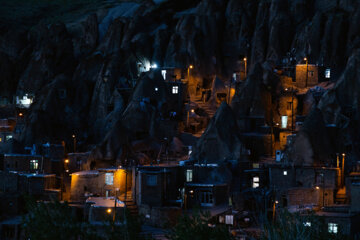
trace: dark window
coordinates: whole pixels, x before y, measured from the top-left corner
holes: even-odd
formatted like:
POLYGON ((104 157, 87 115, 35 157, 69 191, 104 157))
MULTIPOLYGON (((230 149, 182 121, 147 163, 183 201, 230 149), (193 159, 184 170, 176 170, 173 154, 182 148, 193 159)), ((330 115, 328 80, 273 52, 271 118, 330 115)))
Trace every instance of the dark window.
POLYGON ((199 200, 201 205, 204 206, 211 206, 213 203, 213 195, 211 191, 200 191, 198 194, 198 200, 199 200))
POLYGON ((157 184, 157 175, 147 175, 147 180, 146 178, 147 182, 147 186, 156 186, 157 184))
POLYGON ((292 104, 294 103, 290 102, 287 102, 287 110, 292 110, 292 104))

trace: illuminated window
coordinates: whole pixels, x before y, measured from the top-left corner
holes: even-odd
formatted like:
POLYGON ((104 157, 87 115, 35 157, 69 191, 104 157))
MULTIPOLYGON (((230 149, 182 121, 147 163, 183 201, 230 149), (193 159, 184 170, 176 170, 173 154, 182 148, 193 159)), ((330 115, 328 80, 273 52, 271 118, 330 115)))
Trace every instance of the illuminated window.
POLYGON ((106 173, 105 176, 105 184, 108 185, 113 185, 114 175, 113 173, 106 173))
POLYGON ((2 138, 0 138, 0 142, 2 142, 2 138))
POLYGON ((186 181, 188 182, 192 182, 193 178, 193 170, 189 169, 187 170, 186 171, 186 181))
POLYGON ((6 137, 6 141, 8 141, 14 137, 11 135, 7 135, 6 137))
POLYGON ((325 70, 325 78, 329 79, 331 76, 331 71, 329 68, 325 70))
POLYGON ((236 81, 237 79, 237 74, 235 73, 233 73, 233 80, 236 81))
POLYGON ((157 184, 157 175, 147 175, 147 186, 156 186, 157 184))
POLYGON ((338 231, 338 224, 336 223, 328 223, 328 232, 330 233, 334 233, 335 235, 338 231))
POLYGON ((287 102, 287 110, 292 110, 292 104, 294 103, 290 102, 287 102))
POLYGON ((233 220, 234 216, 232 215, 226 215, 225 218, 225 224, 232 225, 233 225, 233 220))
POLYGON ((259 186, 259 178, 260 177, 256 176, 252 178, 254 179, 253 180, 252 187, 254 188, 258 188, 259 186))
POLYGON ((287 175, 287 171, 283 171, 283 175, 286 176, 287 175))
POLYGON ((30 169, 33 170, 38 170, 39 168, 39 164, 38 160, 30 160, 30 169))
POLYGON ((188 146, 188 155, 190 156, 192 153, 192 146, 188 146))
POLYGON ((178 94, 178 86, 173 86, 172 89, 172 94, 178 94))
POLYGON ((287 128, 287 126, 288 116, 281 116, 281 127, 283 128, 287 128))
POLYGON ((303 223, 305 227, 311 227, 311 222, 305 222, 303 223))
POLYGON ((161 73, 164 79, 165 81, 166 79, 166 70, 162 70, 161 73))

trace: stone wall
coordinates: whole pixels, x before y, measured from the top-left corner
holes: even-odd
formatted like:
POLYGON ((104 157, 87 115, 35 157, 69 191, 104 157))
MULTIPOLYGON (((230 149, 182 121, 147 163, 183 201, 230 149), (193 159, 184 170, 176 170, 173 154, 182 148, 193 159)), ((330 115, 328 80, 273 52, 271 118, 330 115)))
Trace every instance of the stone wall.
POLYGON ((334 191, 331 189, 327 189, 323 192, 323 189, 309 188, 294 188, 288 190, 288 196, 287 194, 288 201, 288 205, 290 206, 307 205, 315 205, 322 206, 323 197, 323 193, 326 193, 325 194, 324 198, 325 202, 325 206, 331 205, 335 202, 333 201, 334 191))
POLYGON ((125 180, 126 175, 124 169, 119 169, 115 171, 111 170, 90 171, 74 173, 71 177, 71 195, 70 197, 72 201, 84 201, 86 198, 84 193, 91 194, 95 194, 101 196, 106 196, 106 192, 108 191, 109 196, 115 196, 115 190, 118 190, 117 194, 120 195, 125 193, 125 190, 130 191, 132 186, 132 172, 128 170, 127 179, 126 183, 125 180), (106 185, 105 180, 106 173, 114 173, 113 181, 113 185, 106 185), (127 188, 124 186, 127 185, 127 188))
POLYGON ((351 212, 360 212, 360 203, 359 205, 360 199, 360 184, 358 183, 352 183, 351 186, 351 193, 350 208, 351 212))
POLYGON ((318 83, 318 68, 316 65, 308 64, 308 66, 305 65, 307 64, 300 64, 296 65, 296 80, 293 85, 299 88, 311 87, 317 85, 318 83), (307 74, 308 76, 306 80, 306 78, 307 74))
POLYGON ((158 227, 167 227, 174 226, 177 222, 178 219, 182 213, 182 209, 178 207, 150 207, 147 205, 143 205, 139 206, 139 213, 145 217, 144 222, 144 224, 147 224, 151 226, 158 227))

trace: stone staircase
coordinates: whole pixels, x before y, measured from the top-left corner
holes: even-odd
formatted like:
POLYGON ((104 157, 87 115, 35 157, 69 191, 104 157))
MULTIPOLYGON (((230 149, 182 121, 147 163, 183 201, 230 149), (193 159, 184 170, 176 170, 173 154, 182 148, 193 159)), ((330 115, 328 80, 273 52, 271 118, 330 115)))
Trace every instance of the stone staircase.
POLYGON ((339 189, 336 194, 335 198, 335 202, 339 204, 345 204, 347 201, 346 190, 344 186, 343 188, 339 189))
POLYGON ((124 202, 126 207, 129 211, 132 216, 138 216, 139 212, 136 203, 132 197, 132 192, 130 191, 128 191, 125 199, 125 194, 121 194, 118 198, 120 201, 124 202))
POLYGON ((211 103, 206 102, 204 103, 201 99, 197 98, 194 102, 198 105, 198 107, 203 109, 206 112, 210 119, 215 115, 217 109, 210 104, 211 103))
MULTIPOLYGON (((193 96, 191 100, 193 102, 207 114, 208 118, 208 122, 212 119, 216 112, 216 110, 218 109, 208 102, 205 102, 205 103, 202 101, 200 96, 193 96)), ((191 131, 193 135, 200 138, 206 128, 197 128, 195 125, 196 130, 195 131, 191 131)), ((187 120, 187 116, 185 115, 183 120, 185 124, 187 120)))

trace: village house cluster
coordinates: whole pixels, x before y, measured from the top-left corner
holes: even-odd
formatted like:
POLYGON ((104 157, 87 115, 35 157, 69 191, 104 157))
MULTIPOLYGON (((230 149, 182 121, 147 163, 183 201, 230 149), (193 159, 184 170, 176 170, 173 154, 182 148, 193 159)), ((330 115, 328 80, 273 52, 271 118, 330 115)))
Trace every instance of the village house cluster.
MULTIPOLYGON (((17 239, 21 233, 19 215, 23 209, 22 195, 27 194, 32 195, 38 200, 48 201, 53 200, 68 201, 72 207, 80 209, 90 222, 95 223, 103 221, 110 215, 117 219, 125 208, 130 209, 131 214, 143 216, 145 224, 157 227, 162 227, 175 224, 178 216, 197 208, 201 208, 210 212, 218 224, 224 224, 233 229, 244 229, 237 234, 246 240, 246 229, 258 226, 259 216, 276 217, 280 209, 286 208, 291 212, 306 214, 312 211, 325 220, 329 232, 336 234, 340 232, 352 236, 359 233, 360 202, 360 173, 357 166, 350 167, 346 164, 347 152, 340 152, 334 158, 331 164, 315 164, 287 158, 283 153, 296 136, 310 110, 310 102, 317 102, 329 86, 332 75, 330 68, 310 64, 306 58, 298 64, 284 66, 273 69, 281 81, 282 88, 278 97, 276 114, 271 117, 270 124, 266 124, 266 115, 249 115, 241 120, 247 130, 239 133, 244 146, 241 158, 228 161, 225 167, 221 159, 213 162, 205 162, 191 157, 196 144, 192 137, 200 137, 208 127, 210 122, 223 102, 230 103, 235 93, 235 88, 245 83, 247 76, 247 57, 239 60, 231 80, 225 81, 216 76, 204 77, 197 75, 196 66, 190 65, 185 68, 161 67, 154 64, 138 64, 139 74, 149 71, 159 71, 166 86, 150 85, 153 89, 146 89, 152 94, 146 97, 140 96, 139 102, 146 104, 154 99, 165 90, 170 97, 165 111, 161 113, 164 131, 170 136, 172 132, 185 132, 189 138, 180 144, 169 140, 166 135, 159 151, 144 147, 139 150, 152 156, 151 160, 135 164, 128 162, 121 166, 101 166, 89 159, 90 153, 76 151, 76 136, 73 136, 74 151, 66 154, 64 144, 47 143, 32 146, 18 153, 6 153, 10 149, 16 149, 11 139, 19 134, 26 110, 33 100, 27 96, 16 99, 17 108, 12 117, 0 120, 0 148, 3 153, 0 157, 0 210, 7 218, 0 223, 0 239, 17 239)), ((3 99, 2 105, 11 104, 3 99)), ((310 221, 304 225, 311 227, 310 221)), ((330 130, 335 126, 327 126, 330 130)))

